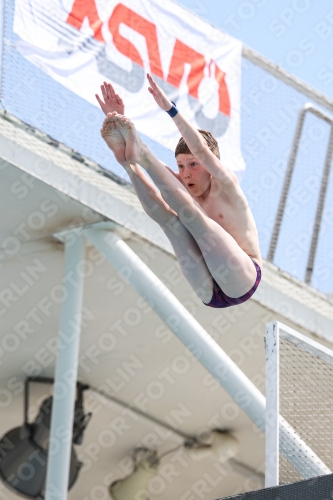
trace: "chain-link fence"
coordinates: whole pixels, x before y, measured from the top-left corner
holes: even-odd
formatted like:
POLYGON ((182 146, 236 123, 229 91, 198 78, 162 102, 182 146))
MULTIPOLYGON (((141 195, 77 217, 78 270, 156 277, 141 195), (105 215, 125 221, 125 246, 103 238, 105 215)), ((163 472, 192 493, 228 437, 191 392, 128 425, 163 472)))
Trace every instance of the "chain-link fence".
MULTIPOLYGON (((279 78, 274 67, 254 56, 248 49, 242 60, 242 126, 241 137, 242 151, 247 166, 241 181, 241 186, 247 197, 258 227, 262 256, 267 259, 273 228, 281 193, 298 116, 303 106, 309 101, 327 113, 333 109, 324 99, 319 100, 307 88, 293 83, 293 79, 279 78)), ((51 136, 54 140, 63 143, 82 155, 86 156, 124 179, 124 172, 114 160, 100 137, 99 131, 103 116, 101 111, 65 88, 27 61, 16 49, 17 36, 13 33, 14 0, 4 0, 1 81, 0 96, 3 109, 21 120, 51 136)), ((311 239, 330 129, 329 125, 312 114, 306 117, 279 237, 277 242, 274 263, 293 275, 303 280, 305 276, 311 239)), ((331 244, 333 229, 333 174, 328 183, 311 284, 326 294, 333 294, 333 252, 331 244)), ((174 166, 174 154, 146 136, 145 141, 157 156, 167 164, 174 166)))
POLYGON ((266 324, 266 414, 266 485, 271 486, 292 483, 303 478, 312 478, 331 473, 333 466, 333 440, 331 419, 333 400, 332 380, 333 382, 333 351, 279 322, 266 324))
MULTIPOLYGON (((280 413, 304 441, 329 468, 333 471, 333 435, 331 427, 332 423, 333 395, 333 366, 309 352, 304 351, 287 340, 280 339, 280 413)), ((291 465, 281 453, 280 456, 280 484, 286 484, 301 480, 301 476, 291 465)), ((299 452, 291 443, 288 451, 291 455, 299 452)))

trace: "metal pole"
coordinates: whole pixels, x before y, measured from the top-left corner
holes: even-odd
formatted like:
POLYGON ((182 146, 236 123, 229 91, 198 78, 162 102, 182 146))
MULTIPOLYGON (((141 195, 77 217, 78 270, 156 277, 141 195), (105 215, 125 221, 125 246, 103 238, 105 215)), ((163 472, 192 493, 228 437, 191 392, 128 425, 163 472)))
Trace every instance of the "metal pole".
POLYGON ((331 128, 327 151, 326 153, 325 164, 317 206, 313 231, 307 265, 306 269, 305 282, 310 285, 313 271, 316 252, 318 244, 319 233, 321 225, 322 216, 326 195, 328 185, 331 166, 332 162, 333 146, 333 127, 331 121, 331 128))
POLYGON ((283 217, 286 204, 297 155, 298 149, 303 128, 304 125, 305 115, 310 104, 306 104, 301 111, 299 115, 291 150, 286 173, 276 216, 275 222, 272 233, 270 245, 267 257, 267 261, 273 262, 283 217))
MULTIPOLYGON (((100 252, 104 254, 109 261, 118 272, 142 296, 175 334, 230 395, 260 429, 265 432, 265 399, 263 395, 204 329, 156 276, 129 247, 129 246, 114 233, 100 228, 88 228, 83 230, 84 234, 100 252)), ((299 438, 285 420, 280 419, 280 429, 282 440, 282 452, 291 445, 297 448, 298 454, 292 457, 292 465, 304 476, 306 470, 306 478, 329 473, 330 471, 325 465, 303 441, 299 438)))
POLYGON ((242 49, 242 56, 280 80, 292 87, 318 104, 333 112, 333 100, 327 96, 287 71, 280 66, 266 58, 251 48, 243 44, 242 49))
POLYGON ((64 276, 61 291, 63 298, 60 320, 58 353, 56 363, 53 392, 53 398, 47 470, 45 500, 65 500, 67 496, 73 427, 74 408, 76 396, 76 388, 82 308, 83 284, 83 275, 79 266, 85 256, 85 243, 84 238, 81 234, 73 233, 64 236, 65 247, 64 256, 64 276))
POLYGON ((279 331, 275 321, 266 325, 265 345, 266 359, 266 428, 265 432, 266 436, 265 443, 265 487, 275 486, 279 484, 279 415, 280 411, 279 406, 279 350, 280 346, 279 339, 279 331))

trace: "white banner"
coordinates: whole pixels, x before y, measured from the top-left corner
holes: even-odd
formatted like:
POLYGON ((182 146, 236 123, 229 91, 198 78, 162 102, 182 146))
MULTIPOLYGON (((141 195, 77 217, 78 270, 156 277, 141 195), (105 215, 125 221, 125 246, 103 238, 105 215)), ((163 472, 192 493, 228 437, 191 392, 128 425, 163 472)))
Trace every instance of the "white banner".
POLYGON ((245 166, 240 149, 240 96, 241 42, 225 34, 182 7, 170 0, 114 0, 15 0, 14 32, 20 37, 16 47, 23 56, 54 79, 92 104, 97 105, 95 94, 104 80, 111 82, 125 102, 125 114, 132 119, 139 131, 173 151, 180 135, 166 113, 159 109, 147 90, 146 72, 151 72, 154 78, 189 120, 198 128, 210 130, 219 142, 222 163, 236 171, 243 170, 245 166))

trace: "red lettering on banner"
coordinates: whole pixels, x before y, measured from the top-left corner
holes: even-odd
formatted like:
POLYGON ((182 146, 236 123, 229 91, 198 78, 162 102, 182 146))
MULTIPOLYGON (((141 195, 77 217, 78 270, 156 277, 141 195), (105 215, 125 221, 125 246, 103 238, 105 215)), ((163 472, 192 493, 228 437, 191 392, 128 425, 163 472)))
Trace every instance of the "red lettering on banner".
POLYGON ((184 64, 189 63, 191 67, 187 83, 190 95, 198 99, 198 88, 200 83, 204 76, 204 70, 206 63, 204 56, 178 40, 176 40, 167 80, 170 84, 178 88, 184 73, 184 64))
MULTIPOLYGON (((174 86, 179 87, 184 73, 184 64, 189 63, 191 67, 187 83, 190 95, 199 100, 198 91, 199 85, 204 76, 204 70, 206 63, 205 57, 193 49, 178 40, 176 40, 167 81, 174 86)), ((219 111, 230 117, 230 102, 228 89, 225 80, 225 73, 220 70, 215 63, 215 77, 219 85, 219 111)))
POLYGON ((139 53, 133 44, 119 33, 119 27, 120 23, 124 23, 131 28, 145 37, 150 64, 150 68, 152 73, 161 78, 163 78, 163 74, 161 66, 159 50, 156 30, 156 26, 130 9, 119 3, 114 9, 114 10, 109 21, 109 27, 110 31, 113 36, 113 42, 119 51, 137 64, 143 67, 143 62, 139 53))
POLYGON ((215 78, 219 85, 219 111, 228 116, 230 116, 230 99, 227 85, 225 79, 225 72, 224 72, 218 67, 216 63, 215 64, 215 78))
MULTIPOLYGON (((152 23, 119 2, 115 7, 109 21, 109 28, 113 38, 113 43, 120 52, 137 64, 143 67, 143 62, 140 54, 133 44, 119 33, 119 25, 123 23, 145 37, 150 64, 150 69, 153 74, 163 79, 163 75, 158 44, 156 25, 152 23)), ((176 39, 167 80, 170 84, 178 88, 184 73, 184 66, 187 62, 190 66, 190 71, 187 82, 189 92, 194 98, 199 99, 198 90, 200 83, 204 77, 204 69, 206 65, 205 57, 200 53, 176 39)), ((100 41, 105 42, 101 32, 102 22, 98 15, 95 0, 74 0, 72 9, 66 21, 69 24, 80 30, 85 18, 88 18, 88 22, 94 33, 94 38, 100 41)), ((219 85, 219 111, 230 117, 230 100, 224 72, 215 64, 215 78, 219 85)))
POLYGON ((102 42, 105 42, 101 32, 102 22, 99 17, 96 6, 95 0, 75 0, 70 13, 66 21, 67 23, 80 30, 84 20, 87 16, 90 26, 94 33, 94 38, 102 42))

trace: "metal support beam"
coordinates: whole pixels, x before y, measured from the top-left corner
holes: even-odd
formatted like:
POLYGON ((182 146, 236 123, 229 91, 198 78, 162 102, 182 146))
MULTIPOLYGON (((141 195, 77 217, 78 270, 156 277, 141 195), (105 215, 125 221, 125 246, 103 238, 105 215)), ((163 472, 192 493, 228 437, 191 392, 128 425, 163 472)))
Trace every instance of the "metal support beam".
MULTIPOLYGON (((261 430, 265 433, 265 397, 185 308, 168 289, 129 247, 126 243, 113 232, 100 228, 87 228, 82 232, 100 252, 104 254, 111 264, 126 281, 143 297, 166 324, 229 394, 261 430)), ((329 469, 299 437, 285 420, 280 418, 280 429, 282 444, 282 453, 291 444, 298 449, 298 454, 292 457, 292 464, 303 476, 305 469, 307 477, 329 473, 329 469)))
POLYGON ((49 449, 47 469, 46 488, 45 500, 65 500, 67 496, 73 427, 74 407, 75 403, 81 322, 83 289, 83 274, 80 270, 79 264, 85 259, 85 240, 81 233, 69 233, 63 237, 65 245, 64 258, 64 276, 61 291, 63 299, 60 318, 59 343, 54 380, 49 449))

